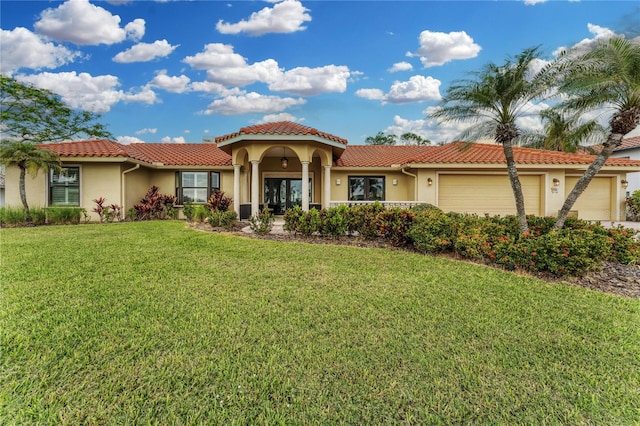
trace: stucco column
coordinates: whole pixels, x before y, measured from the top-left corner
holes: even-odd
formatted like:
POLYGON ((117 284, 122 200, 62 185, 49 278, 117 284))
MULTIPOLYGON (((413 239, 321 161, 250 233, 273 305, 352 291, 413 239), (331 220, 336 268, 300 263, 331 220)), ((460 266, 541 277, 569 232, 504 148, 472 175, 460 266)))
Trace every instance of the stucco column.
POLYGON ((234 165, 234 187, 233 192, 234 206, 234 210, 238 216, 238 219, 240 216, 240 202, 241 204, 240 195, 240 183, 241 165, 234 165))
POLYGON ((302 167, 302 210, 305 212, 309 210, 309 161, 301 161, 302 167))
POLYGON ((327 164, 324 168, 324 182, 323 186, 324 194, 324 203, 323 208, 330 208, 331 188, 331 166, 327 164))
POLYGON ((259 210, 259 160, 251 160, 252 169, 251 182, 251 215, 254 216, 258 214, 259 210))

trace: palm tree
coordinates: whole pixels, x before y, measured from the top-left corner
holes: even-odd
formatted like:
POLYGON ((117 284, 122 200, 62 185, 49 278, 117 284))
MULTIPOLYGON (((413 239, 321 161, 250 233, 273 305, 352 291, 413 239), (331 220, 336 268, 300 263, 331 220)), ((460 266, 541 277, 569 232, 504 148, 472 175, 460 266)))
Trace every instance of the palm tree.
POLYGON ((446 121, 457 121, 474 123, 460 137, 465 140, 471 140, 483 137, 492 137, 502 145, 507 165, 507 169, 516 204, 520 233, 528 232, 523 193, 513 153, 513 142, 521 133, 516 123, 517 119, 529 114, 527 110, 533 102, 544 97, 548 91, 549 86, 545 79, 547 67, 536 73, 532 73, 532 65, 540 55, 539 47, 526 49, 513 59, 508 58, 502 66, 491 63, 484 66, 481 71, 474 73, 475 78, 457 81, 450 86, 442 100, 439 109, 430 117, 446 121))
POLYGON ((544 123, 544 131, 541 133, 534 133, 522 136, 526 147, 564 152, 575 153, 582 143, 588 141, 595 141, 600 142, 606 137, 605 130, 602 126, 595 121, 582 121, 579 114, 567 115, 553 108, 549 108, 540 113, 540 115, 544 123))
POLYGON ((560 92, 568 95, 569 99, 560 105, 567 111, 586 111, 604 107, 614 109, 609 124, 609 133, 601 151, 576 184, 563 204, 553 228, 558 229, 562 228, 570 210, 591 181, 600 170, 615 148, 621 144, 624 135, 635 129, 640 123, 640 43, 637 39, 629 40, 622 37, 616 37, 598 43, 592 50, 582 53, 571 50, 561 54, 554 65, 558 79, 560 92))
POLYGON ((20 170, 19 185, 20 197, 25 210, 25 219, 28 225, 33 221, 26 198, 25 181, 26 173, 28 173, 33 177, 37 176, 38 171, 41 169, 48 173, 50 169, 58 172, 62 171, 61 161, 58 155, 50 151, 40 149, 35 145, 27 142, 11 141, 9 142, 3 142, 0 148, 0 160, 6 166, 16 165, 20 170))

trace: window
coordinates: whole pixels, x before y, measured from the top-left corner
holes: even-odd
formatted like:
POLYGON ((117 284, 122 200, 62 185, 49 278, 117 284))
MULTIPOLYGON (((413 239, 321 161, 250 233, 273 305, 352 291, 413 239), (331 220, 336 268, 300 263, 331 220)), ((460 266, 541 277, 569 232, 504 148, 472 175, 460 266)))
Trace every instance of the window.
POLYGON ((65 167, 60 174, 52 170, 49 172, 49 206, 80 206, 80 190, 79 167, 65 167))
POLYGON ((176 196, 178 200, 178 204, 193 203, 206 203, 209 199, 212 193, 220 190, 220 176, 219 172, 196 171, 182 171, 176 173, 176 196))
POLYGON ((385 177, 381 176, 349 176, 349 200, 356 201, 385 201, 385 177))

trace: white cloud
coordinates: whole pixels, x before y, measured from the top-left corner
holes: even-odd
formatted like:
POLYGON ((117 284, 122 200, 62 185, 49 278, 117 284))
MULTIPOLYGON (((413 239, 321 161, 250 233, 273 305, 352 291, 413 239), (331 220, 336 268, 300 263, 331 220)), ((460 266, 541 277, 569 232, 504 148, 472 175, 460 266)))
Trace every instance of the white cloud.
POLYGON ((34 24, 35 31, 53 39, 67 41, 80 45, 114 44, 125 40, 128 34, 139 39, 144 32, 144 20, 138 19, 127 25, 124 29, 120 27, 120 17, 112 14, 101 7, 93 5, 87 0, 69 0, 56 8, 49 8, 40 13, 40 20, 34 24))
POLYGON ((0 29, 0 73, 7 75, 11 75, 21 68, 38 69, 47 68, 52 69, 73 61, 76 58, 80 56, 80 52, 74 52, 66 48, 47 41, 23 27, 18 27, 10 31, 0 29))
POLYGON ((430 100, 441 100, 439 89, 441 82, 431 77, 426 77, 419 75, 411 76, 408 81, 398 81, 394 82, 389 91, 384 97, 383 101, 396 104, 425 101, 430 100))
POLYGON ((157 74, 149 84, 151 87, 155 87, 160 88, 167 91, 175 93, 183 93, 189 91, 189 84, 190 80, 187 76, 183 75, 179 76, 168 76, 166 70, 160 70, 157 74))
POLYGON ((262 119, 257 122, 257 124, 261 124, 273 122, 287 121, 294 122, 303 122, 304 120, 303 118, 299 118, 289 113, 279 113, 277 114, 271 114, 265 115, 262 119))
POLYGON ((157 102, 156 94, 149 88, 144 88, 139 92, 126 92, 116 89, 119 85, 118 77, 112 75, 92 76, 87 73, 78 73, 74 72, 59 73, 43 73, 26 76, 22 75, 16 76, 17 79, 51 91, 61 96, 63 102, 73 108, 78 108, 88 111, 98 113, 108 112, 114 104, 122 101, 127 102, 136 102, 150 104, 157 102))
POLYGON ((147 62, 159 57, 165 57, 172 53, 179 45, 173 46, 163 39, 164 40, 158 40, 153 43, 139 43, 126 50, 115 55, 113 59, 115 62, 122 63, 143 62, 147 62))
MULTIPOLYGON (((203 51, 195 55, 186 57, 183 61, 196 69, 207 70, 207 82, 219 84, 225 86, 236 86, 240 87, 259 82, 268 84, 270 90, 306 96, 329 92, 344 92, 347 86, 347 82, 351 76, 361 74, 357 72, 352 72, 345 66, 329 65, 315 68, 301 67, 295 68, 284 72, 273 58, 251 64, 239 54, 234 52, 233 46, 219 43, 212 43, 206 45, 203 51)), ((205 85, 199 85, 197 90, 207 91, 205 85)), ((218 90, 213 84, 209 89, 218 90)))
POLYGON ((219 43, 206 44, 204 51, 192 56, 186 57, 183 61, 196 69, 200 69, 207 70, 207 81, 228 86, 242 86, 258 82, 266 82, 273 81, 283 73, 275 60, 269 59, 249 65, 245 58, 233 51, 233 46, 219 43))
MULTIPOLYGON (((587 27, 588 31, 595 37, 591 38, 586 38, 575 44, 570 48, 576 50, 578 54, 592 49, 598 43, 609 39, 616 36, 615 32, 605 27, 602 27, 588 22, 587 27)), ((560 54, 560 51, 567 50, 565 46, 561 46, 553 52, 556 56, 560 54)))
POLYGON ((270 90, 283 92, 300 95, 315 95, 328 92, 336 92, 343 93, 346 89, 347 85, 347 81, 350 75, 348 67, 342 66, 329 65, 315 68, 300 67, 287 71, 280 75, 278 79, 268 85, 270 90))
POLYGON ((419 56, 424 68, 428 67, 442 65, 453 60, 475 58, 482 48, 474 42, 472 38, 463 31, 446 33, 438 32, 433 32, 426 30, 420 33, 419 39, 420 47, 415 53, 407 53, 407 56, 419 56))
POLYGON ((193 91, 195 91, 218 95, 225 97, 227 96, 244 94, 245 92, 238 88, 228 88, 224 85, 217 83, 205 81, 206 82, 193 82, 190 86, 193 91))
POLYGON ((527 5, 533 5, 541 3, 544 3, 548 1, 549 0, 524 0, 524 4, 527 5))
POLYGON ((145 134, 156 134, 157 132, 157 128, 144 128, 135 132, 136 135, 145 134))
POLYGON ((177 137, 173 137, 165 136, 159 141, 162 143, 169 143, 182 144, 186 143, 185 138, 181 136, 177 137))
POLYGON ((392 73, 403 71, 408 71, 413 69, 413 67, 410 63, 406 62, 402 61, 404 62, 395 63, 388 71, 392 73))
POLYGON ((384 99, 384 93, 382 90, 373 88, 363 88, 365 89, 360 89, 355 92, 356 96, 367 99, 374 100, 380 100, 384 99))
POLYGON ((275 4, 272 8, 266 7, 259 11, 252 14, 248 20, 242 20, 236 23, 226 23, 221 20, 217 23, 216 28, 220 33, 227 34, 236 34, 245 32, 251 35, 257 36, 269 33, 290 33, 306 29, 304 22, 311 21, 311 17, 307 12, 309 11, 298 0, 285 0, 275 4))
POLYGON ((130 136, 118 136, 117 138, 116 136, 116 141, 122 144, 128 145, 131 144, 140 143, 144 143, 146 142, 136 137, 130 136))
POLYGON ((225 115, 238 115, 250 113, 271 113, 280 112, 292 106, 306 104, 305 100, 301 98, 296 99, 292 98, 282 98, 275 96, 267 96, 253 92, 238 96, 231 96, 212 102, 203 113, 206 115, 216 114, 225 115))
POLYGON ((127 39, 137 42, 144 36, 145 32, 145 19, 138 18, 124 26, 127 35, 127 39))

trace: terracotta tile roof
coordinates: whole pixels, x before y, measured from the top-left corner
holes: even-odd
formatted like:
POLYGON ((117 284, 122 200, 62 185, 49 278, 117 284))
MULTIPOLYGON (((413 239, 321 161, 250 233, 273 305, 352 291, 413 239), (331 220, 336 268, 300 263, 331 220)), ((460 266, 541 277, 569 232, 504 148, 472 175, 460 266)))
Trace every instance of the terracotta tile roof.
POLYGON ((213 144, 194 143, 188 144, 165 144, 140 143, 136 144, 128 145, 125 148, 131 157, 145 161, 162 163, 166 165, 187 166, 216 166, 231 165, 231 157, 226 153, 213 144))
MULTIPOLYGON (((454 163, 477 164, 506 164, 502 147, 498 145, 493 145, 459 142, 454 142, 436 148, 411 159, 410 162, 417 163, 454 163)), ((587 165, 593 162, 594 155, 576 154, 554 151, 514 147, 514 153, 515 161, 519 164, 546 164, 569 165, 587 165)), ((618 158, 609 158, 605 164, 609 166, 630 166, 640 167, 640 161, 618 158)))
POLYGON ((42 148, 50 150, 64 157, 124 157, 148 163, 161 163, 165 165, 186 166, 220 166, 231 165, 231 157, 221 150, 214 144, 164 144, 144 143, 125 145, 116 142, 105 140, 91 140, 89 141, 82 141, 46 144, 40 145, 42 148))
POLYGON ((316 136, 335 142, 347 145, 348 141, 346 139, 309 127, 287 121, 275 122, 245 127, 242 128, 237 132, 221 136, 215 138, 215 142, 218 143, 235 138, 241 135, 288 135, 311 136, 316 136))
POLYGON ((637 137, 634 137, 623 139, 621 145, 617 147, 614 151, 615 152, 629 149, 640 148, 640 136, 635 136, 637 137))
POLYGON ((85 141, 54 143, 38 145, 40 147, 52 151, 61 156, 80 157, 128 157, 123 145, 109 140, 90 140, 85 141))
POLYGON ((388 167, 394 164, 403 164, 408 163, 410 159, 428 152, 438 147, 432 146, 391 146, 369 145, 353 145, 347 147, 338 159, 334 163, 335 166, 342 167, 388 167))

